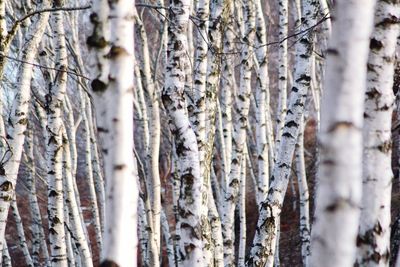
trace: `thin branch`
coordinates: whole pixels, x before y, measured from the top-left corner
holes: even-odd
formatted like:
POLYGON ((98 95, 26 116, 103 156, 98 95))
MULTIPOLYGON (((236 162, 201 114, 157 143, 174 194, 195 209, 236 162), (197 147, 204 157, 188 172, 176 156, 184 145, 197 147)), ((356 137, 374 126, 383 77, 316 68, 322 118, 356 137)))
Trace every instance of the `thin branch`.
MULTIPOLYGON (((35 15, 48 12, 63 11, 74 11, 83 10, 91 8, 91 4, 86 6, 80 7, 64 7, 50 8, 39 10, 37 10, 27 14, 21 18, 15 21, 14 24, 8 33, 4 42, 4 47, 8 47, 15 36, 18 30, 21 23, 31 17, 35 15)), ((7 49, 3 50, 7 52, 7 49)))
POLYGON ((91 5, 86 5, 88 6, 76 7, 64 7, 50 8, 39 10, 37 10, 27 14, 21 18, 16 21, 15 24, 20 23, 21 23, 25 20, 37 14, 46 13, 46 12, 65 11, 73 11, 90 9, 91 7, 91 5))
POLYGON ((11 60, 25 64, 28 64, 33 66, 36 67, 44 69, 52 70, 60 72, 64 72, 68 74, 80 77, 87 80, 90 80, 90 78, 72 71, 70 71, 63 69, 49 67, 38 64, 37 63, 29 62, 19 59, 3 54, 5 53, 0 52, 0 57, 4 57, 11 60))

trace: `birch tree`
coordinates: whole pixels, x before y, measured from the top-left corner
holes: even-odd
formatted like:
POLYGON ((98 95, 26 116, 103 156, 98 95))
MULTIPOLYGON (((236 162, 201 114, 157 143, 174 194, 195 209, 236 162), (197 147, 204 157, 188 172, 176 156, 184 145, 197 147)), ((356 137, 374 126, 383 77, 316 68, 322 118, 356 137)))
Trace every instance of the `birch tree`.
POLYGON ((390 2, 379 0, 376 5, 374 25, 374 29, 370 39, 367 78, 367 89, 365 95, 365 104, 363 134, 363 181, 361 211, 357 244, 358 249, 357 262, 360 266, 388 266, 390 246, 390 228, 391 216, 390 211, 391 197, 391 187, 393 176, 391 168, 391 131, 392 115, 394 104, 394 96, 392 88, 393 82, 395 53, 399 29, 400 1, 394 1, 390 2))
MULTIPOLYGON (((28 111, 30 95, 30 89, 33 66, 28 64, 22 64, 20 68, 19 84, 19 88, 11 113, 11 118, 10 118, 12 130, 9 134, 10 146, 12 149, 12 155, 8 162, 4 165, 0 174, 0 195, 2 196, 0 199, 0 238, 0 251, 2 251, 6 224, 9 207, 16 184, 18 171, 24 143, 26 127, 28 120, 28 111)), ((44 32, 49 17, 49 13, 41 13, 36 23, 31 26, 25 40, 27 41, 25 50, 22 55, 22 59, 27 62, 32 62, 36 55, 38 46, 44 32)), ((44 0, 42 4, 42 8, 48 8, 50 4, 48 0, 44 0)))
POLYGON ((202 190, 203 182, 200 169, 200 161, 197 143, 196 136, 190 124, 188 113, 185 102, 184 90, 186 73, 185 69, 187 58, 188 46, 188 42, 186 34, 189 21, 190 0, 178 0, 176 1, 170 1, 170 5, 167 54, 168 54, 164 87, 162 91, 162 100, 168 115, 170 128, 172 134, 174 138, 175 150, 178 161, 178 173, 181 185, 180 195, 178 204, 177 227, 180 231, 179 248, 179 253, 182 259, 182 266, 195 266, 204 264, 203 260, 201 228, 202 190))
POLYGON ((246 132, 248 121, 248 117, 250 105, 251 83, 251 69, 253 65, 253 50, 249 44, 253 43, 255 36, 255 2, 251 0, 244 3, 243 12, 245 19, 245 31, 242 38, 245 43, 241 55, 240 86, 236 100, 236 116, 234 125, 233 140, 233 151, 231 161, 231 168, 225 196, 225 200, 223 205, 222 224, 224 243, 224 266, 234 266, 235 255, 234 252, 234 213, 240 190, 240 175, 241 165, 246 139, 246 132))
POLYGON ((310 59, 313 47, 314 33, 308 29, 315 24, 318 7, 318 1, 312 0, 306 0, 303 4, 302 30, 306 30, 306 32, 296 44, 296 67, 294 77, 295 82, 292 88, 290 98, 289 105, 281 141, 276 158, 276 162, 272 172, 270 188, 266 199, 260 204, 259 215, 256 232, 247 262, 247 266, 273 266, 275 250, 277 239, 277 232, 279 224, 279 217, 281 213, 285 193, 287 189, 288 181, 292 163, 292 159, 299 130, 300 121, 303 115, 305 100, 310 84, 311 77, 310 74, 310 59))
POLYGON ((57 61, 56 66, 60 71, 56 74, 54 83, 50 83, 46 97, 47 129, 46 138, 46 150, 48 189, 48 212, 49 230, 50 252, 50 259, 53 266, 67 266, 67 252, 65 236, 64 217, 63 184, 62 159, 62 108, 62 103, 66 92, 67 74, 65 71, 67 68, 67 54, 65 40, 64 20, 62 11, 56 11, 53 14, 51 23, 56 40, 56 45, 57 61))
POLYGON ((137 262, 136 252, 137 242, 136 226, 137 220, 137 206, 138 192, 136 163, 133 154, 133 88, 134 84, 133 77, 134 64, 133 60, 134 47, 133 30, 134 8, 132 1, 125 1, 112 2, 100 1, 96 3, 92 14, 93 32, 88 41, 89 45, 96 49, 99 69, 96 77, 92 82, 92 90, 98 104, 103 104, 97 112, 98 126, 98 131, 102 133, 102 150, 105 157, 106 201, 104 235, 103 239, 104 247, 102 255, 102 265, 107 266, 113 264, 119 266, 136 266, 137 262), (107 53, 107 61, 103 56, 107 53), (107 45, 109 39, 109 52, 107 45))
POLYGON ((321 108, 321 131, 319 137, 320 147, 320 164, 318 174, 318 184, 315 203, 316 203, 315 219, 312 234, 312 247, 311 266, 353 266, 355 259, 356 243, 359 215, 359 207, 361 199, 362 160, 362 144, 363 98, 366 75, 366 66, 368 55, 368 46, 373 20, 374 1, 362 2, 348 1, 336 1, 334 17, 336 18, 332 26, 332 36, 327 53, 327 67, 324 93, 321 108))

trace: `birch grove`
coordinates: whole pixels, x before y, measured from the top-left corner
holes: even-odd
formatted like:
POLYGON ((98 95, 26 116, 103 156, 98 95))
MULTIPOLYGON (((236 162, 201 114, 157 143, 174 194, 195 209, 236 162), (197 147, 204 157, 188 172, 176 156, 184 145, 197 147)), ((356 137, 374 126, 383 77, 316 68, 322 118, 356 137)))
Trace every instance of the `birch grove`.
POLYGON ((399 1, 315 0, 277 1, 255 0, 242 1, 222 0, 135 0, 50 0, 34 1, 0 0, 0 266, 130 266, 211 266, 400 266, 399 179, 400 124, 399 1))

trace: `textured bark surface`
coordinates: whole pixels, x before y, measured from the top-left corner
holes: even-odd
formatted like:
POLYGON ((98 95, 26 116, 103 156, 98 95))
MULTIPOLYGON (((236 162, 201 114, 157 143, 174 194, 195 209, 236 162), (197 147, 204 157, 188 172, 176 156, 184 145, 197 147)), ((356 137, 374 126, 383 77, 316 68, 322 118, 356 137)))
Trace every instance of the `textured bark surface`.
POLYGON ((300 214, 300 237, 302 242, 301 246, 301 250, 302 260, 304 266, 309 266, 309 259, 311 254, 310 245, 311 233, 310 222, 309 193, 307 181, 306 171, 306 167, 304 155, 305 152, 304 147, 304 114, 301 120, 300 120, 298 140, 296 147, 295 155, 296 171, 297 181, 298 179, 300 214))
POLYGON ((327 53, 327 67, 324 93, 321 114, 321 131, 319 136, 320 160, 316 201, 316 217, 313 225, 311 266, 353 266, 356 252, 356 240, 359 217, 359 207, 361 199, 362 160, 362 146, 363 98, 366 74, 366 66, 368 55, 368 44, 373 22, 374 1, 363 2, 348 0, 344 1, 336 1, 331 41, 327 53))
POLYGON ((235 245, 234 230, 234 213, 239 194, 240 184, 240 175, 242 158, 246 142, 249 110, 250 106, 251 84, 251 71, 253 64, 253 56, 252 58, 253 48, 246 43, 254 43, 255 37, 255 2, 251 0, 244 3, 243 10, 245 25, 245 31, 241 39, 247 44, 244 45, 241 56, 240 80, 240 84, 236 100, 236 117, 234 118, 233 135, 233 148, 231 162, 231 168, 224 201, 223 202, 222 225, 224 244, 224 266, 235 266, 235 253, 234 249, 235 245))
POLYGON ((390 230, 391 216, 390 212, 391 196, 391 187, 393 176, 391 165, 392 142, 391 138, 392 114, 394 106, 393 81, 395 53, 397 40, 399 32, 400 1, 388 1, 378 0, 375 11, 374 29, 371 36, 367 75, 367 89, 365 95, 365 101, 363 135, 363 185, 359 231, 357 239, 357 265, 362 266, 388 266, 389 262, 390 240, 390 230))
MULTIPOLYGON (((46 96, 47 129, 46 138, 46 151, 47 169, 48 191, 48 212, 49 230, 50 252, 50 259, 53 266, 67 266, 67 252, 65 236, 64 217, 63 184, 62 157, 63 152, 62 131, 62 103, 66 92, 67 74, 62 71, 55 74, 55 82, 50 84, 48 88, 48 93, 46 96)), ((57 54, 57 59, 56 68, 66 71, 68 62, 65 40, 64 20, 62 11, 57 11, 52 16, 51 23, 56 41, 56 46, 55 50, 57 54)))
MULTIPOLYGON (((279 222, 279 218, 282 208, 284 197, 288 183, 289 175, 291 171, 292 159, 299 130, 300 121, 303 115, 305 100, 310 84, 311 79, 310 72, 310 59, 313 47, 313 32, 306 32, 296 44, 296 67, 294 75, 294 83, 291 92, 288 110, 286 118, 281 142, 276 157, 276 162, 272 171, 270 186, 267 197, 260 205, 259 209, 260 211, 255 235, 247 262, 247 266, 273 266, 279 222)), ((306 29, 315 24, 318 7, 318 1, 314 0, 306 0, 303 6, 302 29, 306 29)))
POLYGON ((180 179, 180 194, 178 203, 177 226, 180 232, 179 241, 179 252, 183 266, 195 266, 203 264, 203 244, 201 234, 201 220, 203 179, 200 170, 200 161, 196 137, 190 123, 184 96, 186 55, 188 47, 186 34, 189 18, 190 0, 179 0, 170 2, 171 11, 169 15, 168 42, 167 52, 168 56, 166 70, 165 84, 162 93, 162 101, 169 117, 170 129, 174 138, 175 150, 178 162, 178 175, 180 179))
POLYGON ((102 149, 105 160, 106 200, 104 235, 103 239, 104 247, 102 254, 102 266, 111 266, 115 265, 126 266, 135 266, 137 262, 137 206, 138 192, 136 160, 133 155, 133 89, 134 83, 132 73, 134 69, 134 41, 133 36, 134 2, 126 0, 108 1, 108 5, 103 2, 98 2, 102 4, 93 16, 103 20, 96 24, 92 19, 96 30, 100 25, 100 36, 104 39, 110 30, 110 48, 107 52, 107 63, 102 57, 106 52, 102 49, 106 46, 96 46, 100 66, 105 67, 98 72, 99 77, 106 74, 107 80, 99 87, 98 79, 93 80, 92 85, 93 94, 97 102, 104 104, 97 110, 98 130, 103 136, 102 149), (109 11, 108 23, 106 17, 108 7, 109 11), (109 63, 109 73, 105 72, 108 68, 109 63))
MULTIPOLYGON (((11 114, 12 114, 10 119, 12 126, 12 130, 9 134, 10 145, 13 151, 12 156, 5 166, 3 166, 5 174, 0 175, 0 251, 2 251, 4 239, 5 228, 10 202, 14 193, 20 161, 22 153, 25 136, 24 132, 25 132, 28 120, 28 111, 30 95, 30 89, 33 66, 28 64, 22 64, 20 68, 21 73, 18 80, 19 88, 11 114)), ((22 55, 22 60, 30 62, 35 58, 38 46, 45 30, 45 27, 48 21, 49 15, 48 13, 43 13, 37 22, 30 27, 26 39, 27 40, 26 47, 22 55)), ((43 1, 42 7, 45 8, 50 6, 49 1, 43 1)))

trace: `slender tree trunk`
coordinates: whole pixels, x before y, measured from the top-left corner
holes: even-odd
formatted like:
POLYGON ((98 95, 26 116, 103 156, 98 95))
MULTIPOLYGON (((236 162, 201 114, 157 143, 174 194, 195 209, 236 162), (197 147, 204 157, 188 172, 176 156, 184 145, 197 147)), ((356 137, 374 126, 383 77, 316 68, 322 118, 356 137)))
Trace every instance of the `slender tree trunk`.
MULTIPOLYGON (((7 218, 10 202, 14 193, 20 161, 22 153, 25 136, 26 127, 28 120, 28 115, 30 95, 30 89, 33 66, 28 64, 21 64, 20 73, 18 81, 19 89, 11 113, 10 122, 11 120, 12 128, 8 140, 12 149, 12 154, 10 159, 2 168, 0 174, 0 195, 2 196, 0 199, 0 251, 3 251, 3 245, 7 218)), ((22 57, 23 61, 32 62, 36 55, 37 49, 46 27, 50 13, 41 13, 37 22, 30 27, 29 32, 26 38, 27 42, 22 57)), ((49 7, 49 0, 44 0, 41 8, 45 8, 49 7)))
POLYGON ((144 26, 140 18, 136 15, 137 30, 139 34, 142 54, 142 72, 144 88, 149 96, 149 110, 151 113, 151 123, 150 127, 151 133, 150 142, 148 147, 146 147, 147 154, 146 156, 148 165, 150 164, 148 172, 149 177, 148 182, 149 197, 151 198, 151 208, 153 224, 152 232, 150 238, 154 239, 155 245, 159 248, 155 252, 153 248, 150 254, 152 258, 151 260, 155 265, 159 264, 159 257, 161 246, 161 228, 160 224, 161 208, 161 186, 159 172, 159 161, 160 139, 161 130, 160 125, 160 116, 159 99, 151 73, 150 65, 151 61, 147 37, 144 26))
POLYGON ((202 225, 203 255, 204 261, 207 266, 212 266, 213 252, 214 249, 212 240, 210 224, 208 218, 208 189, 211 169, 208 164, 212 151, 212 149, 206 149, 208 144, 206 126, 207 115, 206 104, 206 88, 208 56, 208 34, 209 24, 210 0, 199 0, 195 9, 196 11, 196 16, 199 20, 196 30, 195 47, 195 54, 193 72, 193 103, 194 101, 193 112, 190 112, 193 129, 196 135, 199 153, 200 167, 200 173, 203 178, 202 201, 202 210, 201 219, 202 225))
MULTIPOLYGON (((292 88, 289 105, 281 141, 272 174, 270 187, 267 198, 261 203, 259 216, 256 233, 247 263, 248 266, 273 266, 274 257, 277 238, 277 233, 279 219, 282 209, 284 197, 288 186, 289 176, 291 171, 292 159, 299 130, 299 125, 304 109, 305 100, 310 84, 310 59, 313 46, 313 32, 307 31, 296 44, 296 59, 295 82, 292 88)), ((305 0, 303 7, 302 30, 307 29, 315 24, 318 7, 318 0, 305 0)))
POLYGON ((256 56, 258 62, 257 79, 255 98, 257 107, 256 112, 256 132, 257 154, 258 172, 257 203, 261 203, 265 198, 267 194, 269 185, 269 154, 268 156, 269 146, 267 136, 273 133, 268 133, 267 120, 271 120, 270 112, 269 89, 268 57, 266 44, 267 42, 267 36, 264 16, 262 6, 260 0, 255 0, 256 16, 256 45, 260 47, 255 50, 256 56))
POLYGON ((276 139, 276 148, 278 149, 279 147, 283 131, 286 113, 287 111, 287 86, 288 78, 287 80, 288 68, 288 46, 287 42, 288 30, 288 0, 279 0, 279 40, 280 40, 278 56, 279 58, 279 63, 278 76, 279 74, 278 84, 279 96, 277 118, 276 139))
POLYGON ((49 257, 47 248, 47 244, 43 228, 42 217, 40 211, 37 195, 36 184, 36 169, 34 153, 33 133, 31 128, 28 124, 28 129, 26 134, 25 147, 24 149, 26 157, 26 164, 28 164, 29 171, 26 182, 29 191, 29 195, 30 213, 32 218, 33 224, 31 228, 32 232, 32 255, 33 265, 36 266, 40 264, 40 251, 41 251, 46 263, 48 261, 49 257))
POLYGON ((351 0, 338 0, 335 6, 335 21, 333 25, 331 42, 327 51, 327 72, 321 114, 321 130, 319 138, 320 146, 320 164, 318 172, 318 183, 315 201, 316 205, 315 218, 312 234, 312 247, 311 266, 353 266, 356 253, 356 238, 360 212, 359 207, 361 199, 362 183, 362 148, 363 100, 368 52, 368 44, 373 22, 373 13, 375 1, 369 1, 363 2, 351 0))
POLYGON ((246 43, 254 43, 255 37, 255 4, 253 0, 248 0, 244 5, 244 13, 246 28, 242 38, 245 43, 241 56, 240 82, 240 86, 236 100, 236 116, 234 125, 233 144, 233 149, 229 179, 225 196, 222 218, 222 224, 224 243, 224 262, 225 266, 234 266, 235 258, 234 247, 234 216, 235 208, 239 194, 240 182, 240 171, 246 140, 251 90, 251 71, 253 64, 253 48, 246 43))
MULTIPOLYGON (((91 213, 91 221, 94 227, 95 233, 95 240, 99 251, 102 251, 102 247, 103 245, 102 240, 102 236, 100 220, 100 216, 98 204, 97 199, 96 188, 94 178, 93 166, 92 161, 92 146, 89 119, 87 115, 86 98, 85 94, 86 94, 83 90, 79 90, 79 94, 81 102, 81 111, 83 131, 83 137, 85 141, 84 155, 85 169, 84 173, 86 178, 88 189, 88 193, 89 205, 91 213)), ((97 186, 98 188, 101 186, 97 186)))
POLYGON ((18 208, 15 193, 11 202, 11 208, 17 230, 18 238, 20 249, 21 249, 25 259, 25 263, 27 267, 32 267, 34 266, 32 258, 30 253, 28 247, 27 241, 25 235, 23 223, 18 208))
MULTIPOLYGON (((133 36, 134 2, 126 0, 109 1, 110 41, 110 49, 108 53, 109 73, 103 84, 97 79, 92 82, 93 93, 99 104, 105 100, 104 107, 97 109, 97 118, 101 126, 99 130, 103 135, 103 152, 105 156, 106 190, 105 229, 103 237, 104 246, 101 266, 137 266, 137 219, 138 179, 136 162, 133 153, 134 146, 133 141, 133 90, 134 83, 132 73, 134 69, 134 41, 133 36)), ((101 19, 106 19, 103 13, 96 13, 101 19)), ((101 56, 105 51, 100 48, 97 56, 101 56)), ((104 9, 100 8, 100 12, 106 12, 104 5, 104 9)), ((105 23, 104 28, 108 23, 104 20, 100 23, 105 23)), ((107 34, 107 31, 100 34, 107 34)))
POLYGON ((306 174, 306 168, 304 156, 304 128, 305 120, 303 115, 300 122, 299 130, 298 141, 296 145, 295 157, 296 165, 296 174, 298 182, 300 209, 300 236, 302 244, 301 245, 301 251, 303 266, 308 267, 309 265, 309 259, 311 254, 310 247, 311 236, 309 203, 309 193, 306 174))
POLYGON ((90 241, 86 238, 84 229, 85 225, 81 218, 79 208, 77 204, 76 199, 73 183, 72 169, 71 156, 69 140, 64 126, 62 130, 63 140, 63 166, 65 174, 65 192, 66 202, 68 206, 70 227, 73 233, 74 237, 74 241, 77 245, 78 249, 80 253, 82 265, 86 267, 90 267, 93 266, 92 257, 91 252, 89 247, 90 241))
POLYGON ((178 176, 180 177, 181 189, 178 204, 178 217, 177 228, 180 232, 179 249, 177 253, 181 254, 182 260, 182 266, 196 266, 203 265, 203 244, 201 234, 202 186, 203 188, 203 180, 201 175, 199 155, 195 133, 191 127, 184 97, 186 56, 188 45, 186 34, 189 21, 190 0, 178 0, 170 2, 170 10, 169 18, 170 22, 168 30, 169 39, 167 51, 168 57, 166 69, 166 74, 164 87, 162 93, 162 101, 169 117, 170 129, 174 137, 175 147, 178 163, 178 176))
MULTIPOLYGON (((68 266, 65 240, 64 217, 63 184, 62 159, 63 146, 62 143, 62 111, 61 107, 66 91, 67 75, 64 71, 56 73, 55 83, 49 85, 48 93, 46 97, 47 126, 46 143, 46 152, 48 183, 48 210, 49 230, 50 254, 52 265, 57 266, 68 266)), ((57 58, 56 69, 67 70, 67 54, 65 42, 64 20, 62 11, 53 12, 52 19, 52 26, 56 39, 56 48, 57 58)))
POLYGON ((375 12, 375 26, 370 40, 367 77, 367 89, 365 95, 365 104, 363 134, 363 182, 359 233, 357 239, 357 263, 361 266, 388 266, 389 262, 390 240, 390 228, 391 216, 390 212, 391 196, 391 186, 393 178, 393 173, 391 167, 391 153, 392 149, 391 130, 392 114, 394 106, 393 81, 395 55, 397 40, 399 34, 400 4, 398 0, 389 2, 382 0, 378 0, 375 12))
POLYGON ((241 175, 240 180, 241 180, 238 204, 239 206, 239 218, 240 230, 239 241, 238 262, 237 266, 242 267, 247 266, 245 265, 246 245, 247 236, 246 213, 246 164, 247 152, 246 150, 242 159, 241 171, 241 175))

